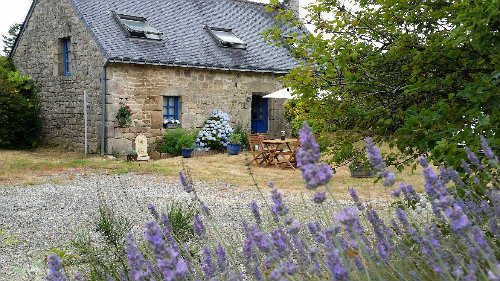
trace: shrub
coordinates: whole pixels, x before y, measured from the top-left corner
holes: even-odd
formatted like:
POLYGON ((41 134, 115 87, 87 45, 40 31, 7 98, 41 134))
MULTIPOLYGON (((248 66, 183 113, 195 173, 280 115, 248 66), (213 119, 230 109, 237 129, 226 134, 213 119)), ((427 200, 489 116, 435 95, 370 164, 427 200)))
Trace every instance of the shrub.
POLYGON ((72 256, 70 265, 85 265, 87 280, 100 280, 107 281, 109 276, 119 281, 121 271, 128 272, 127 261, 127 257, 125 253, 125 241, 126 235, 132 230, 132 224, 128 219, 115 213, 111 206, 101 203, 99 205, 97 220, 92 225, 94 231, 90 232, 87 230, 79 234, 76 238, 71 241, 69 250, 76 253, 72 256))
POLYGON ((177 243, 182 244, 188 242, 194 238, 194 233, 193 229, 194 217, 196 213, 196 209, 192 205, 185 206, 179 202, 173 202, 168 208, 166 212, 166 216, 168 220, 165 219, 165 213, 162 213, 162 218, 151 203, 148 207, 154 219, 165 226, 168 226, 170 231, 172 235, 175 239, 177 243))
POLYGON ((234 133, 230 135, 228 142, 230 144, 237 145, 241 145, 242 141, 242 137, 241 134, 234 133))
POLYGON ((181 129, 177 129, 169 130, 164 136, 164 138, 157 148, 157 151, 164 153, 168 153, 176 155, 182 155, 182 148, 195 148, 195 140, 197 135, 197 131, 181 129))
MULTIPOLYGON (((376 210, 360 201, 354 189, 349 190, 354 202, 354 206, 341 206, 330 189, 329 182, 333 172, 327 164, 318 162, 321 155, 310 128, 305 124, 300 133, 302 146, 297 155, 299 166, 308 189, 315 190, 312 200, 323 213, 312 211, 310 217, 317 221, 301 222, 295 219, 276 188, 271 191, 269 211, 272 217, 264 224, 257 204, 253 201, 250 207, 255 219, 255 223, 242 222, 245 235, 245 240, 242 246, 227 240, 218 229, 208 209, 197 196, 193 184, 180 172, 180 179, 185 191, 192 194, 194 201, 199 203, 200 215, 195 215, 193 229, 203 247, 201 260, 194 260, 185 246, 181 248, 169 235, 168 226, 162 230, 156 221, 146 223, 146 239, 155 255, 149 259, 155 266, 148 268, 144 257, 132 241, 127 243, 127 252, 131 261, 129 268, 130 276, 143 276, 145 280, 155 279, 182 280, 338 280, 500 280, 499 246, 500 228, 500 197, 498 177, 499 163, 486 141, 482 138, 484 158, 478 158, 473 152, 466 150, 470 163, 464 162, 466 173, 475 178, 472 182, 462 180, 463 175, 450 168, 442 167, 438 176, 424 159, 420 158, 426 187, 426 194, 417 194, 411 184, 401 183, 394 189, 395 177, 387 168, 377 147, 368 138, 366 148, 371 164, 392 194, 403 202, 411 202, 415 208, 397 207, 389 224, 381 218, 376 210), (470 166, 475 166, 478 173, 486 174, 487 181, 478 180, 470 166), (463 200, 458 194, 459 188, 468 191, 463 200), (245 266, 245 272, 241 273, 240 266, 245 266), (330 199, 333 204, 325 204, 330 199)), ((50 263, 51 271, 48 277, 60 275, 60 265, 54 255, 50 263)))
POLYGON ((0 56, 0 148, 23 149, 35 147, 39 142, 41 128, 40 113, 40 108, 37 94, 38 91, 33 81, 27 77, 21 76, 19 72, 15 70, 11 62, 0 56))
POLYGON ((196 139, 196 145, 201 149, 207 151, 211 149, 218 150, 222 150, 227 146, 228 142, 228 138, 233 132, 233 130, 229 124, 230 118, 228 114, 223 112, 219 110, 214 110, 209 118, 205 121, 205 125, 199 133, 196 139))
POLYGON ((243 148, 247 148, 248 150, 249 146, 248 136, 247 134, 251 132, 247 129, 244 129, 243 127, 243 123, 240 121, 239 120, 234 128, 234 134, 238 134, 241 135, 241 147, 243 148))

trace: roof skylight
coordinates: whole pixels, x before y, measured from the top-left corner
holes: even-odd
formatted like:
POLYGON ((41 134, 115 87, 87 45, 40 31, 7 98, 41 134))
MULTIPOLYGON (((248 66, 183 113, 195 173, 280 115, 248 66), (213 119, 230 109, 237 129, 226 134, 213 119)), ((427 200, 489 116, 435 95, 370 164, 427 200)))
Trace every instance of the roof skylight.
POLYGON ((119 20, 122 25, 129 33, 130 37, 139 38, 146 38, 156 40, 161 40, 162 33, 150 25, 147 20, 143 17, 133 16, 120 14, 116 14, 119 20))
POLYGON ((229 47, 239 49, 246 49, 246 43, 235 35, 232 31, 231 29, 218 28, 214 27, 210 27, 206 26, 206 27, 209 31, 219 42, 223 47, 229 47))

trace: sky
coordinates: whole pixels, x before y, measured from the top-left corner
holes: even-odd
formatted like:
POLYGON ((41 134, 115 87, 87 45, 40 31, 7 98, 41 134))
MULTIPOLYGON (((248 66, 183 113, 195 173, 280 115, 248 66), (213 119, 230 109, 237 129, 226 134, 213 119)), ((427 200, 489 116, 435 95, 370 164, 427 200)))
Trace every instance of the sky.
MULTIPOLYGON (((0 35, 8 35, 8 31, 10 26, 15 23, 22 23, 24 20, 28 12, 32 2, 32 0, 17 0, 13 1, 7 0, 2 0, 2 7, 0 10, 0 35)), ((0 40, 0 54, 3 54, 2 50, 4 46, 3 41, 0 40)), ((256 2, 268 3, 270 0, 253 0, 256 2)), ((300 5, 303 6, 307 0, 300 0, 300 5)))
MULTIPOLYGON (((17 0, 13 1, 5 0, 1 0, 2 4, 2 8, 0 10, 0 35, 8 35, 8 31, 10 26, 15 23, 22 23, 24 20, 28 12, 32 2, 32 0, 17 0)), ((2 40, 0 43, 0 53, 2 52, 4 45, 2 40)))

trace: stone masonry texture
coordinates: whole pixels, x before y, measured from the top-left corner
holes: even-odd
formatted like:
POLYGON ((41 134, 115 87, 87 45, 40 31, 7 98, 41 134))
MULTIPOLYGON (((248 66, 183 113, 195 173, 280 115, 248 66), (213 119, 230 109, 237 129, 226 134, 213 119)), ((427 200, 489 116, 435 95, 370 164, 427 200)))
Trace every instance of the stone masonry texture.
POLYGON ((24 75, 32 77, 37 83, 40 89, 41 114, 43 127, 42 132, 44 143, 58 143, 72 149, 83 150, 84 146, 84 117, 83 102, 84 90, 87 90, 88 130, 89 152, 98 152, 100 148, 101 106, 101 67, 105 59, 75 11, 67 0, 39 0, 20 40, 13 58, 16 67, 24 75), (72 60, 71 76, 64 76, 63 55, 63 38, 71 38, 72 60))
MULTIPOLYGON (((241 122, 245 128, 250 129, 252 95, 265 95, 280 89, 282 85, 276 74, 210 70, 174 67, 125 64, 110 64, 107 69, 107 124, 106 137, 108 138, 107 151, 115 150, 122 154, 133 147, 133 140, 140 133, 144 134, 148 139, 149 150, 154 149, 156 143, 161 140, 167 129, 163 129, 162 119, 163 96, 179 96, 179 116, 181 128, 203 128, 204 122, 213 110, 219 109, 229 114, 231 118, 231 126, 241 122), (115 116, 119 108, 125 105, 129 105, 134 113, 131 126, 127 128, 118 127, 115 116)), ((279 131, 285 128, 283 105, 284 100, 274 99, 269 99, 269 131, 271 136, 279 138, 279 131)))

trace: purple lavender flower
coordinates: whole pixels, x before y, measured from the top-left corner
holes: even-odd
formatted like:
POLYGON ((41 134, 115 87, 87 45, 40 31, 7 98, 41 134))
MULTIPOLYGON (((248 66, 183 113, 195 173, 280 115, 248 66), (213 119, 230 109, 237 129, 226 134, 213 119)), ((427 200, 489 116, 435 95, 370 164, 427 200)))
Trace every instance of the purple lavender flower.
POLYGON ((488 278, 493 281, 500 281, 500 265, 498 262, 493 269, 494 270, 490 269, 488 271, 488 278))
POLYGON ((395 197, 399 197, 402 191, 401 188, 401 184, 402 184, 401 182, 399 183, 400 185, 399 187, 392 190, 389 190, 388 192, 391 196, 395 197))
POLYGON ((432 169, 428 167, 423 169, 423 173, 425 181, 425 188, 426 192, 430 197, 431 199, 435 199, 439 200, 441 197, 445 197, 449 195, 444 184, 440 178, 439 180, 439 178, 432 169))
POLYGON ((349 278, 347 270, 343 264, 341 258, 339 257, 339 253, 338 249, 334 248, 331 252, 327 253, 326 258, 326 264, 328 268, 328 269, 332 274, 333 280, 349 280, 349 278))
POLYGON ((494 189, 492 189, 489 195, 489 198, 494 209, 495 216, 499 219, 500 219, 500 193, 498 190, 494 189))
POLYGON ((379 150, 373 143, 371 138, 367 138, 365 139, 366 147, 366 151, 369 158, 375 170, 381 171, 386 168, 386 164, 385 162, 382 158, 380 154, 379 150))
POLYGON ((487 159, 494 165, 498 164, 498 158, 491 149, 487 142, 487 141, 485 137, 481 135, 480 137, 481 141, 481 145, 484 153, 487 159))
POLYGON ((463 159, 461 159, 461 166, 465 171, 466 173, 470 175, 471 173, 472 175, 472 171, 469 166, 467 162, 463 159))
POLYGON ((202 212, 205 216, 210 217, 210 210, 208 206, 202 203, 200 206, 200 208, 202 212))
POLYGON ((162 224, 170 233, 172 230, 172 226, 170 220, 166 214, 164 213, 162 213, 162 224))
POLYGON ((215 251, 215 252, 217 259, 217 263, 219 271, 220 272, 224 272, 227 268, 229 264, 229 262, 227 258, 225 249, 219 244, 218 250, 217 248, 215 251))
POLYGON ((417 273, 414 271, 409 271, 408 273, 411 277, 413 281, 420 281, 422 280, 418 274, 419 273, 417 273))
POLYGON ((203 255, 202 270, 205 276, 206 280, 211 280, 209 279, 215 276, 215 274, 216 268, 214 263, 213 262, 211 252, 209 248, 205 246, 203 248, 203 255))
POLYGON ((292 234, 292 238, 291 238, 293 246, 295 249, 298 255, 298 261, 301 268, 306 269, 306 268, 311 262, 310 257, 307 252, 306 248, 299 235, 295 233, 296 234, 292 234))
POLYGON ((321 232, 321 226, 316 221, 316 224, 310 223, 312 222, 307 222, 306 225, 309 231, 313 236, 313 237, 318 244, 322 244, 325 243, 326 239, 325 235, 321 232))
POLYGON ((282 199, 282 195, 280 192, 279 193, 275 187, 271 192, 272 193, 271 198, 274 204, 272 207, 272 210, 274 214, 282 216, 285 216, 288 212, 289 211, 284 202, 282 199))
POLYGON ((126 241, 126 251, 128 259, 129 267, 129 274, 130 280, 148 280, 150 276, 150 272, 149 272, 144 258, 141 253, 137 248, 134 242, 131 234, 128 234, 126 241))
POLYGON ((421 157, 418 159, 421 166, 425 168, 429 167, 428 166, 428 161, 424 158, 426 157, 421 157))
POLYGON ((258 209, 258 204, 253 200, 251 203, 251 210, 255 219, 257 224, 260 224, 262 221, 260 216, 259 207, 258 209))
POLYGON ((83 281, 83 274, 79 273, 78 273, 74 275, 74 279, 77 281, 83 281))
POLYGON ((442 273, 444 269, 443 269, 441 264, 439 261, 439 257, 442 260, 446 260, 443 253, 442 248, 438 240, 440 233, 437 229, 437 227, 434 223, 431 228, 427 227, 426 226, 424 230, 423 243, 422 253, 426 256, 428 264, 433 268, 434 272, 442 273))
POLYGON ((194 190, 192 184, 188 181, 186 177, 182 172, 183 171, 179 171, 179 175, 180 181, 184 188, 184 191, 188 193, 192 192, 194 190))
POLYGON ((453 231, 462 232, 469 228, 471 224, 469 220, 465 214, 463 213, 462 208, 456 203, 451 207, 446 208, 445 212, 451 220, 451 224, 450 226, 453 231))
POLYGON ((389 172, 385 174, 383 182, 383 185, 387 187, 390 187, 395 183, 396 179, 394 174, 390 172, 389 172))
POLYGON ((358 216, 359 212, 357 208, 355 207, 345 206, 343 210, 336 217, 338 221, 347 226, 353 226, 355 222, 359 221, 358 220, 358 216))
POLYGON ((200 217, 199 217, 197 213, 194 217, 194 233, 198 235, 201 239, 205 238, 205 233, 206 231, 203 222, 200 217))
POLYGON ((303 164, 299 167, 301 171, 302 178, 306 181, 306 187, 309 189, 313 189, 319 186, 327 184, 333 175, 333 171, 329 165, 323 162, 319 163, 313 163, 303 164))
POLYGON ((290 253, 290 249, 288 245, 289 244, 287 240, 285 235, 282 233, 280 229, 275 229, 270 232, 270 237, 271 243, 273 247, 273 256, 276 258, 283 258, 289 255, 290 253))
POLYGON ((489 243, 485 240, 484 236, 484 232, 477 226, 475 225, 471 227, 471 229, 470 233, 475 242, 476 245, 480 247, 482 252, 491 260, 495 260, 495 257, 489 243))
POLYGON ((468 275, 464 276, 463 280, 477 280, 477 276, 478 274, 477 270, 477 266, 476 266, 474 261, 472 259, 469 264, 467 266, 467 274, 468 275))
POLYGON ((478 166, 480 164, 479 160, 473 152, 467 147, 465 147, 465 150, 468 158, 471 163, 472 164, 476 166, 478 166))
POLYGON ((275 184, 273 181, 269 181, 271 182, 268 182, 267 186, 270 188, 273 188, 275 184))
POLYGON ((401 223, 404 227, 409 227, 409 225, 408 221, 406 217, 406 215, 402 209, 398 208, 396 208, 396 216, 401 223))
POLYGON ((321 156, 319 148, 319 145, 315 142, 312 130, 305 121, 302 128, 299 132, 301 147, 297 152, 297 164, 299 168, 307 165, 308 164, 313 164, 318 162, 321 156))
POLYGON ((150 203, 149 205, 148 203, 148 208, 150 212, 154 218, 155 220, 159 220, 160 217, 159 214, 156 209, 154 205, 150 203))
POLYGON ((315 142, 311 127, 310 128, 305 121, 303 127, 300 131, 301 148, 297 151, 297 164, 302 174, 302 176, 306 183, 306 188, 313 189, 321 185, 327 184, 333 174, 331 167, 325 163, 317 163, 321 157, 318 144, 315 142))
POLYGON ((48 265, 50 270, 49 274, 45 276, 46 280, 51 281, 64 281, 67 279, 66 278, 63 273, 62 268, 62 264, 61 266, 62 260, 56 255, 54 254, 49 256, 48 261, 48 265))
POLYGON ((300 230, 300 226, 301 228, 300 222, 298 220, 294 220, 293 223, 293 225, 291 227, 287 228, 288 233, 293 234, 297 234, 300 230))
POLYGON ((146 239, 149 243, 153 250, 156 259, 158 263, 159 268, 163 274, 166 280, 183 280, 187 273, 187 267, 184 261, 178 259, 179 253, 174 248, 168 247, 163 239, 163 235, 159 226, 155 220, 150 222, 146 223, 146 239))
POLYGON ((359 198, 356 191, 355 192, 354 188, 349 188, 349 193, 356 205, 358 209, 358 210, 363 211, 365 208, 359 198))
POLYGON ((323 203, 326 199, 326 191, 321 192, 315 191, 312 201, 319 204, 323 203))
POLYGON ((269 252, 270 248, 267 237, 264 233, 254 226, 255 227, 251 227, 251 232, 250 230, 249 235, 253 243, 258 247, 260 251, 265 252, 269 252))
POLYGON ((321 269, 321 265, 318 260, 318 248, 315 246, 311 246, 309 249, 309 257, 313 264, 313 266, 310 270, 311 273, 314 273, 319 276, 317 277, 322 277, 321 269))

